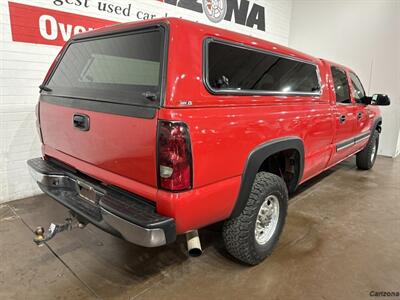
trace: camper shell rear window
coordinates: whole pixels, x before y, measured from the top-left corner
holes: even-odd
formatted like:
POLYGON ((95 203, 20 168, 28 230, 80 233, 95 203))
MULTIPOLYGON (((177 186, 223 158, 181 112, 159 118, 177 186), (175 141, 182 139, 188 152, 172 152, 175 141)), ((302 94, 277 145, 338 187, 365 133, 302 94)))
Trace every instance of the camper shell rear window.
POLYGON ((127 33, 114 34, 100 37, 85 38, 71 42, 68 46, 46 85, 51 89, 50 95, 126 104, 145 106, 159 106, 162 93, 165 45, 165 28, 158 26, 156 28, 142 29, 127 33))

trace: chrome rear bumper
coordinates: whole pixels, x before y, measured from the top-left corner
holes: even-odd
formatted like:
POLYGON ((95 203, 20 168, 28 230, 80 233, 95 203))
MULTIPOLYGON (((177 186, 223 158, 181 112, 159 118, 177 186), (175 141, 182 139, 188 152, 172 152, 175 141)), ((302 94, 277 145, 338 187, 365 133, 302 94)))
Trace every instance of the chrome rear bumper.
POLYGON ((146 247, 155 247, 164 245, 173 242, 176 237, 175 223, 174 219, 157 214, 153 205, 134 195, 123 193, 102 185, 82 175, 71 173, 67 170, 55 164, 40 158, 36 158, 28 161, 29 170, 32 176, 42 190, 56 200, 79 215, 100 228, 114 235, 119 236, 132 243, 146 247), (90 199, 81 193, 82 186, 90 190, 94 195, 90 199))

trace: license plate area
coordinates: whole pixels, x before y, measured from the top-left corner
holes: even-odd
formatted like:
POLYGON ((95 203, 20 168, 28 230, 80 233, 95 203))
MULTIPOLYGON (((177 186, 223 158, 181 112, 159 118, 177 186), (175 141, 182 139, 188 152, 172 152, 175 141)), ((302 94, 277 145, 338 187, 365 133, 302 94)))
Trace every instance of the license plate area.
POLYGON ((97 194, 95 189, 91 186, 81 181, 77 180, 77 188, 79 196, 84 200, 87 201, 93 205, 97 205, 98 203, 97 194))

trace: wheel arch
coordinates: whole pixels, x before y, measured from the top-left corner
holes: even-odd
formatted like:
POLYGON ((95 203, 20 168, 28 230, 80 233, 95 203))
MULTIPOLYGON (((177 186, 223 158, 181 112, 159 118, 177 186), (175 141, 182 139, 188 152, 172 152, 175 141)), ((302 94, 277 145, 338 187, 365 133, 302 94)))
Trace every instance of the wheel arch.
POLYGON ((376 118, 373 123, 371 130, 371 136, 373 132, 373 130, 377 129, 379 133, 381 133, 382 127, 381 128, 382 124, 382 117, 380 116, 376 118))
POLYGON ((301 138, 293 136, 273 140, 258 146, 252 150, 247 159, 241 181, 239 193, 234 207, 231 214, 231 217, 237 217, 244 208, 248 198, 256 175, 263 163, 270 157, 280 152, 288 150, 296 150, 299 155, 299 169, 294 188, 297 187, 303 175, 304 165, 304 145, 301 138))

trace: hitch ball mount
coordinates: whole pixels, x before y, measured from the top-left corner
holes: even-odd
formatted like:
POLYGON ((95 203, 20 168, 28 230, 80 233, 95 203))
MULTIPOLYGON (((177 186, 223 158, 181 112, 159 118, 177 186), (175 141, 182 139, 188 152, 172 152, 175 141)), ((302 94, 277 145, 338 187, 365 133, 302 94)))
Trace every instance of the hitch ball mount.
POLYGON ((33 240, 38 246, 40 246, 54 237, 55 235, 64 231, 70 231, 76 228, 84 229, 87 224, 88 223, 78 219, 76 215, 71 213, 71 215, 67 218, 66 218, 64 223, 60 224, 51 223, 46 233, 44 229, 42 226, 37 227, 35 231, 34 232, 35 236, 33 240))

